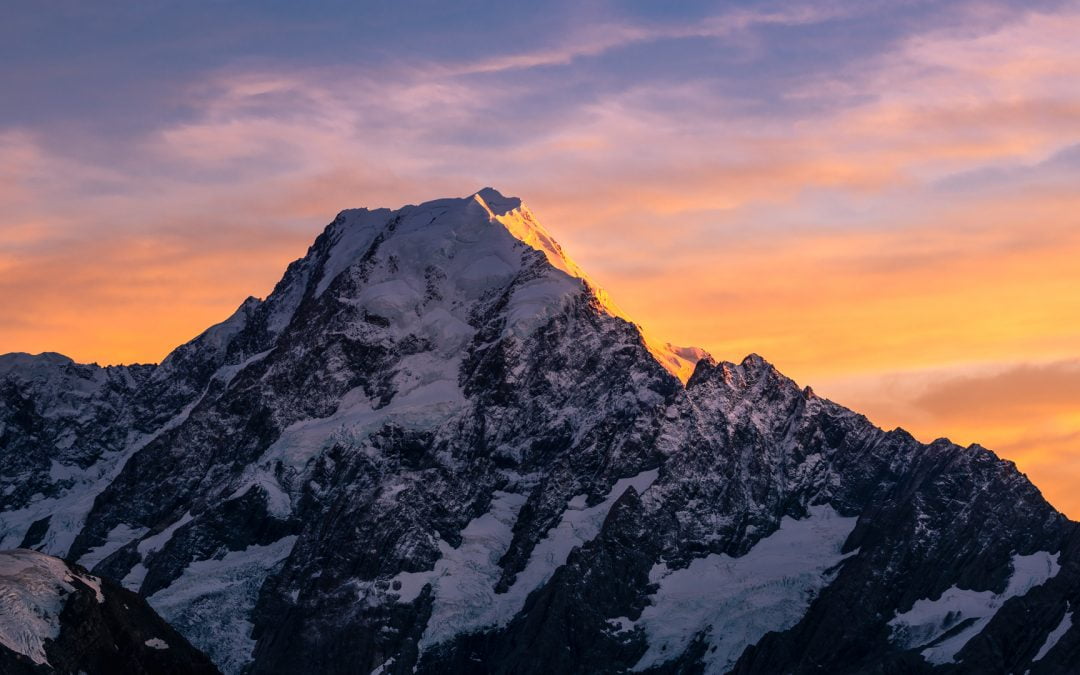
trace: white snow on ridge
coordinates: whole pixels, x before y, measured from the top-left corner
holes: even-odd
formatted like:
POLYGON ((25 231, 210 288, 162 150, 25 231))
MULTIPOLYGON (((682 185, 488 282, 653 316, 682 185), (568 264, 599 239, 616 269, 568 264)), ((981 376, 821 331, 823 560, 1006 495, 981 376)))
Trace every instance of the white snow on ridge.
MULTIPOLYGON (((429 266, 438 266, 446 275, 438 284, 449 306, 464 306, 488 292, 506 287, 522 268, 522 245, 542 253, 553 268, 540 277, 526 281, 512 290, 508 308, 507 333, 523 336, 564 307, 565 301, 579 294, 586 284, 607 313, 633 322, 565 252, 520 199, 504 196, 492 188, 485 188, 464 199, 440 199, 391 211, 346 210, 332 227, 333 244, 315 295, 320 296, 334 279, 350 269, 381 233, 385 238, 379 249, 379 257, 393 257, 402 274, 364 286, 355 303, 401 328, 418 314, 426 289, 409 285, 425 277, 429 266), (386 228, 396 214, 396 224, 392 233, 386 228)), ((685 382, 704 353, 701 349, 676 347, 651 337, 638 326, 646 346, 662 366, 685 382)))
POLYGON ((517 199, 503 197, 487 188, 469 198, 436 200, 396 211, 346 211, 330 231, 334 241, 316 294, 326 291, 334 277, 357 272, 359 256, 380 236, 384 238, 378 249, 377 266, 354 293, 338 298, 366 316, 378 317, 391 341, 418 335, 426 341, 427 350, 403 357, 395 367, 393 386, 396 393, 387 406, 368 399, 360 388, 345 394, 332 416, 295 421, 240 478, 229 498, 239 497, 257 484, 269 494, 271 513, 283 518, 292 511, 291 497, 274 476, 278 466, 300 475, 327 446, 339 441, 361 446, 368 435, 389 423, 412 429, 433 430, 469 406, 458 384, 462 356, 475 331, 468 319, 477 302, 490 300, 496 294, 509 291, 506 333, 522 336, 563 308, 568 300, 582 292, 584 273, 566 257, 517 199), (525 244, 543 251, 553 265, 535 277, 516 279, 525 262, 525 244), (393 216, 396 225, 391 232, 387 226, 393 216))
POLYGON ((412 602, 429 582, 432 586, 433 604, 432 614, 419 644, 421 651, 458 635, 492 628, 506 623, 522 609, 529 594, 547 582, 558 568, 565 564, 570 552, 598 535, 604 520, 617 499, 631 486, 641 494, 657 479, 658 470, 651 470, 616 482, 604 501, 586 509, 584 494, 571 499, 558 525, 550 529, 534 549, 524 569, 506 593, 495 593, 495 585, 503 572, 497 562, 510 546, 518 513, 527 498, 523 495, 496 491, 489 512, 470 522, 462 532, 462 544, 456 549, 440 541, 442 556, 431 571, 398 574, 389 581, 397 587, 398 602, 412 602))
MULTIPOLYGON (((524 495, 496 491, 488 513, 473 520, 461 532, 462 544, 456 549, 444 542, 439 542, 442 556, 427 577, 432 586, 433 600, 432 613, 420 643, 421 650, 458 634, 474 630, 490 623, 490 611, 499 601, 493 588, 501 572, 498 562, 511 543, 513 527, 519 510, 526 500, 524 495)), ((419 575, 406 573, 395 578, 404 582, 402 602, 411 593, 418 593, 424 585, 419 575)))
POLYGON ((134 539, 138 538, 147 532, 147 528, 133 528, 125 524, 120 524, 113 528, 107 536, 105 543, 86 552, 77 562, 84 567, 90 569, 134 539))
MULTIPOLYGON (((56 498, 43 498, 17 510, 0 513, 0 549, 13 548, 19 545, 34 522, 45 517, 50 517, 48 532, 37 547, 48 554, 65 557, 78 534, 82 529, 96 498, 119 475, 127 461, 136 453, 161 435, 183 423, 206 394, 205 389, 202 394, 155 431, 137 438, 121 451, 105 455, 97 462, 81 472, 74 485, 56 498)), ((109 536, 118 538, 122 533, 114 531, 109 536)), ((76 469, 71 468, 73 477, 76 469)))
MULTIPOLYGON (((267 509, 270 515, 280 518, 287 518, 292 512, 292 499, 273 474, 272 470, 265 461, 256 465, 247 467, 241 479, 240 484, 227 499, 229 501, 243 497, 253 488, 258 487, 264 491, 267 499, 267 509)), ((317 444, 321 450, 323 442, 317 444)), ((328 436, 319 440, 325 441, 328 436)))
POLYGON ((164 589, 158 591, 146 600, 160 615, 195 645, 208 654, 215 664, 227 675, 240 672, 251 660, 255 642, 251 637, 252 624, 243 617, 250 616, 258 597, 258 592, 267 576, 289 555, 296 541, 297 536, 289 536, 266 546, 251 546, 242 551, 229 551, 222 558, 192 562, 186 567, 181 576, 164 589))
POLYGON ((94 576, 75 574, 62 560, 33 551, 20 549, 0 552, 0 644, 27 657, 36 664, 48 664, 43 645, 46 639, 57 639, 60 631, 59 619, 68 595, 77 589, 71 583, 77 580, 93 589, 99 602, 104 602, 100 581, 94 576))
MULTIPOLYGON (((271 470, 279 461, 287 467, 300 471, 334 439, 345 437, 359 439, 391 422, 407 428, 422 429, 434 428, 465 406, 465 398, 457 383, 457 368, 461 358, 437 363, 420 363, 426 360, 436 361, 429 354, 418 354, 402 359, 402 370, 395 381, 403 385, 388 405, 376 409, 360 387, 349 392, 343 398, 336 412, 329 417, 303 420, 290 425, 266 451, 233 495, 239 498, 250 485, 261 484, 274 497, 275 491, 281 491, 271 470)), ((271 507, 288 515, 292 505, 285 503, 276 505, 272 499, 271 507)), ((289 499, 282 491, 281 497, 289 499)))
POLYGON ((1035 657, 1032 662, 1041 661, 1054 647, 1058 642, 1070 629, 1073 623, 1073 612, 1070 608, 1064 615, 1059 623, 1047 636, 1043 644, 1035 657))
POLYGON ((1026 594, 1030 589, 1045 583, 1060 571, 1059 554, 1037 552, 1030 555, 1015 555, 1012 559, 1013 571, 1005 591, 999 594, 988 591, 976 591, 950 587, 936 600, 924 599, 915 602, 911 609, 894 617, 889 623, 892 630, 890 640, 904 649, 927 647, 920 652, 929 663, 939 665, 954 662, 957 653, 990 622, 1000 607, 1010 598, 1026 594), (968 619, 974 621, 954 635, 942 640, 942 636, 968 619))
MULTIPOLYGON (((571 259, 557 242, 520 200, 504 197, 491 188, 486 188, 475 194, 475 199, 487 208, 493 220, 499 222, 518 240, 543 253, 552 265, 569 276, 583 280, 590 288, 601 306, 610 314, 634 323, 614 302, 605 290, 593 281, 578 264, 571 259)), ((653 337, 639 325, 635 324, 648 350, 662 366, 685 383, 692 373, 698 361, 708 354, 703 349, 692 347, 678 347, 653 337)))
POLYGON ((649 578, 659 584, 659 588, 637 622, 619 621, 616 633, 639 627, 645 631, 650 646, 632 670, 639 671, 661 664, 682 654, 696 636, 703 633, 711 647, 704 656, 706 673, 723 673, 729 669, 747 647, 756 643, 768 632, 787 630, 801 619, 815 594, 831 582, 832 576, 826 572, 847 558, 840 551, 858 518, 841 516, 828 506, 813 506, 807 519, 783 518, 778 530, 760 541, 745 555, 735 558, 719 553, 694 560, 687 568, 672 571, 662 562, 654 566, 649 578))
POLYGON ((186 512, 183 516, 157 534, 147 537, 137 544, 137 551, 143 556, 158 550, 168 542, 179 528, 192 521, 193 517, 190 512, 186 512))
POLYGON ((332 234, 334 242, 315 292, 316 297, 320 296, 334 279, 366 251, 387 222, 391 214, 390 210, 385 208, 372 211, 365 209, 352 209, 341 212, 342 222, 335 224, 332 234))
POLYGON ((658 478, 658 469, 643 472, 635 476, 618 480, 601 503, 585 508, 586 496, 581 494, 570 501, 559 523, 549 530, 533 549, 526 567, 518 574, 513 585, 500 597, 503 607, 499 622, 506 622, 523 607, 527 596, 534 590, 544 585, 559 567, 565 563, 573 549, 590 541, 599 534, 605 519, 616 501, 632 486, 638 494, 645 492, 658 478))
POLYGON ((137 550, 140 556, 139 562, 135 564, 121 582, 128 589, 137 592, 141 586, 148 571, 144 563, 147 555, 158 550, 168 543, 179 528, 190 522, 193 518, 190 512, 186 512, 181 518, 157 534, 147 537, 138 543, 137 550))

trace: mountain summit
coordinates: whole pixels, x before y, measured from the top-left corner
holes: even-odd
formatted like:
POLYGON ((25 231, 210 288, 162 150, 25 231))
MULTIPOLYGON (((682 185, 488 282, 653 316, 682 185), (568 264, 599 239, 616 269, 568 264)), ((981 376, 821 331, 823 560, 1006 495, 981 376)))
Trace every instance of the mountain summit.
POLYGON ((176 350, 159 365, 99 368, 55 356, 0 355, 0 548, 32 548, 68 559, 132 589, 226 673, 1002 672, 1065 673, 1080 657, 1080 632, 1071 621, 1080 596, 1080 534, 1013 465, 978 447, 920 443, 904 432, 883 432, 864 418, 796 385, 756 354, 736 364, 654 341, 623 316, 519 201, 487 188, 471 196, 391 209, 342 211, 264 300, 248 298, 232 316, 176 350))
MULTIPOLYGON (((464 199, 443 199, 403 208, 389 215, 385 210, 369 211, 365 209, 345 211, 339 214, 329 266, 320 282, 320 289, 328 285, 361 250, 366 250, 378 238, 384 249, 393 249, 396 261, 410 265, 396 273, 399 279, 410 280, 420 279, 433 264, 458 288, 468 287, 472 293, 485 291, 504 283, 521 269, 522 261, 515 239, 543 255, 552 270, 545 270, 545 282, 517 295, 520 313, 514 317, 527 327, 530 316, 543 318, 547 312, 560 310, 564 301, 580 293, 583 285, 600 309, 614 316, 629 320, 610 298, 564 251, 520 199, 506 197, 489 186, 464 199)), ((638 326, 647 348, 666 369, 685 381, 705 351, 694 348, 679 348, 652 338, 638 326)))

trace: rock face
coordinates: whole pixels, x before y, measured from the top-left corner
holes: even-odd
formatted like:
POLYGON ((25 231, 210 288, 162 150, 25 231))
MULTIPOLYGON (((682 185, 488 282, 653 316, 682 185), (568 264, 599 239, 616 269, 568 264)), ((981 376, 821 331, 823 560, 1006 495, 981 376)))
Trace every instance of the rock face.
POLYGON ((0 536, 3 546, 28 546, 69 558, 138 592, 226 673, 461 673, 734 672, 745 673, 1066 672, 1080 661, 1080 534, 1012 464, 979 447, 920 443, 902 431, 883 432, 863 417, 798 387, 757 355, 729 364, 645 337, 585 276, 520 202, 486 188, 476 195, 390 210, 343 211, 264 301, 249 298, 232 317, 175 351, 160 366, 84 367, 57 355, 0 357, 0 536))
POLYGON ((107 580, 91 576, 59 559, 29 550, 0 551, 0 672, 10 675, 49 673, 82 673, 108 675, 117 673, 176 674, 219 674, 210 660, 160 618, 138 595, 107 580))

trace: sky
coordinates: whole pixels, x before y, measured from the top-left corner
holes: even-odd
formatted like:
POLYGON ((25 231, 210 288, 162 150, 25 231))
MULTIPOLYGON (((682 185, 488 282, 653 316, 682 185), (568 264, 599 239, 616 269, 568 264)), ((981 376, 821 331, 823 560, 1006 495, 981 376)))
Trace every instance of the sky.
POLYGON ((153 362, 234 310, 247 295, 266 296, 283 271, 342 208, 390 206, 469 194, 488 184, 523 199, 583 267, 649 332, 732 361, 756 351, 794 379, 890 428, 901 426, 925 442, 943 436, 963 445, 977 442, 1016 462, 1060 511, 1080 517, 1080 268, 1080 2, 922 2, 918 0, 789 2, 215 2, 6 1, 0 9, 0 351, 57 351, 89 363, 153 362))

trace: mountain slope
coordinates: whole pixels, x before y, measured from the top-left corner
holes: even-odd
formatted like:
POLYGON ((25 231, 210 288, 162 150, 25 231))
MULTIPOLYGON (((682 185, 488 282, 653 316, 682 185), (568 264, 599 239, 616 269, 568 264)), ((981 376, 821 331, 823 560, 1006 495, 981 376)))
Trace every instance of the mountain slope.
POLYGON ((11 675, 56 672, 67 673, 82 672, 90 675, 118 673, 218 673, 211 662, 157 616, 137 595, 106 580, 90 576, 56 558, 28 550, 0 551, 0 671, 11 675))
POLYGON ((263 302, 249 298, 230 319, 176 350, 160 366, 104 370, 47 357, 8 356, 0 464, 7 491, 0 526, 5 545, 28 545, 71 558, 137 591, 225 672, 696 672, 909 672, 922 670, 1059 672, 1078 655, 1080 633, 1067 618, 1080 598, 1080 535, 1013 466, 981 448, 920 443, 902 431, 883 432, 866 419, 795 385, 758 356, 728 364, 645 337, 588 279, 519 201, 486 189, 465 199, 446 199, 393 210, 343 211, 263 302), (57 399, 76 375, 89 381, 79 402, 57 399), (86 425, 86 410, 107 410, 100 424, 86 425))

